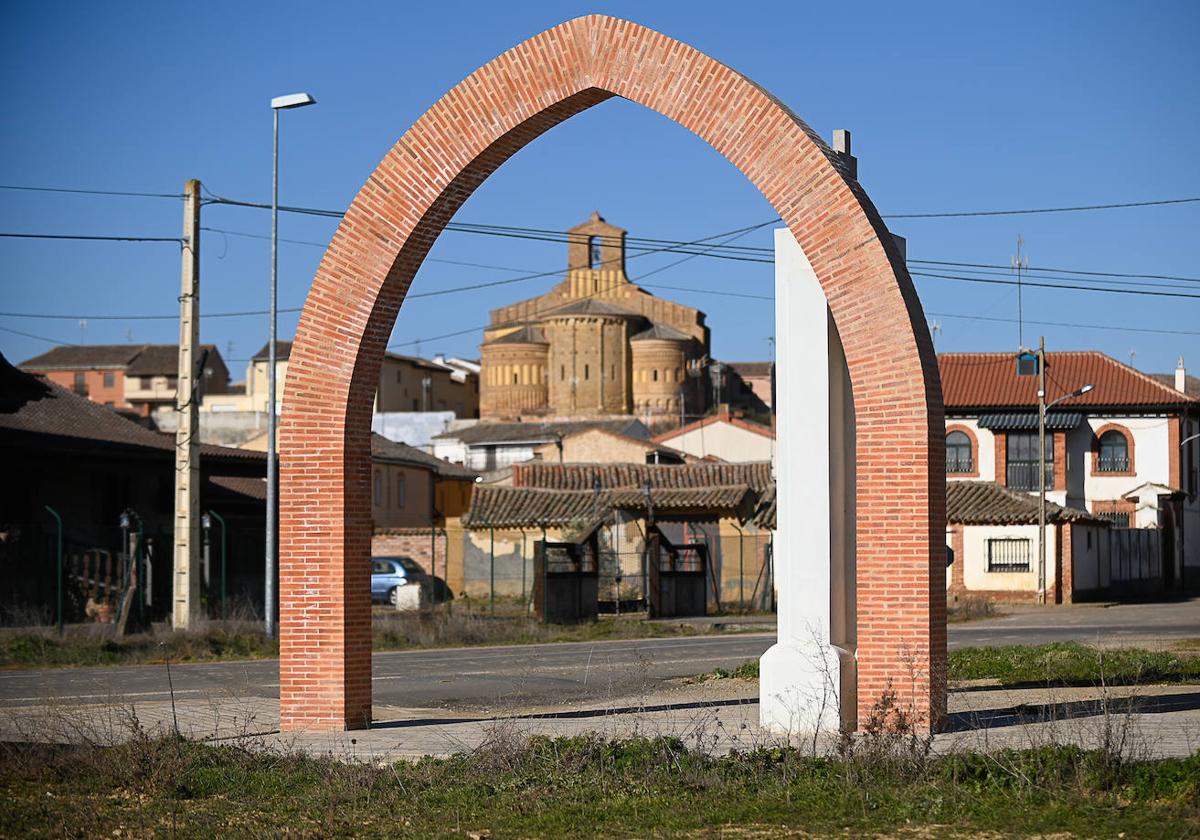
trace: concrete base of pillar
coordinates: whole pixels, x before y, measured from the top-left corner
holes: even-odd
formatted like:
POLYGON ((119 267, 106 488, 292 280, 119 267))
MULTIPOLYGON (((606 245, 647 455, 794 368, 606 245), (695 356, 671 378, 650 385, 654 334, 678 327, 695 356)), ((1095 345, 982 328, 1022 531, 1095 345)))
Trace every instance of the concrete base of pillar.
POLYGON ((766 730, 789 737, 816 734, 833 734, 854 729, 856 704, 853 654, 818 640, 821 634, 815 634, 812 640, 787 639, 777 642, 760 659, 760 724, 766 730))

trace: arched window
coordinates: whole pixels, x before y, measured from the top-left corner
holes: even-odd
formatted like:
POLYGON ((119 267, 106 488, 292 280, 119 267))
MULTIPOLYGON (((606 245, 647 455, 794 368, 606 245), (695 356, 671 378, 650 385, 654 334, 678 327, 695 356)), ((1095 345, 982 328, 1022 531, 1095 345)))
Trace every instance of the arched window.
POLYGON ((1129 470, 1128 440, 1122 432, 1114 429, 1103 433, 1099 439, 1099 451, 1097 463, 1097 472, 1125 472, 1129 470))
POLYGON ((600 268, 602 264, 602 258, 601 243, 599 237, 592 236, 588 238, 589 268, 596 269, 600 268))
POLYGON ((519 376, 517 372, 513 372, 513 384, 519 384, 519 376))
POLYGON ((657 382, 659 377, 658 376, 658 370, 654 368, 652 375, 653 381, 657 382))
POLYGON ((973 461, 972 444, 968 435, 962 431, 952 431, 946 437, 946 472, 951 474, 960 473, 969 473, 973 471, 973 461))

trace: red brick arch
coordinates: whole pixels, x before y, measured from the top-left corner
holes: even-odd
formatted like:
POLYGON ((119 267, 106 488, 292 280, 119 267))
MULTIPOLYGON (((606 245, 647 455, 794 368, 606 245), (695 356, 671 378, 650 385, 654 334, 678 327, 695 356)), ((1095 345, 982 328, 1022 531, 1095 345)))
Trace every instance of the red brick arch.
POLYGON ((590 16, 568 21, 527 40, 480 68, 436 102, 398 141, 361 188, 332 239, 308 295, 289 360, 281 433, 280 646, 281 728, 341 729, 368 725, 371 717, 369 572, 370 534, 370 418, 378 368, 401 303, 428 249, 465 199, 511 155, 563 120, 615 95, 644 105, 686 127, 726 156, 764 195, 794 234, 819 277, 840 332, 852 380, 857 426, 857 570, 860 709, 870 704, 891 680, 914 692, 918 710, 936 718, 944 708, 945 627, 944 544, 945 491, 942 402, 935 356, 916 293, 890 235, 867 196, 816 134, 781 103, 739 73, 663 34, 612 17, 590 16))

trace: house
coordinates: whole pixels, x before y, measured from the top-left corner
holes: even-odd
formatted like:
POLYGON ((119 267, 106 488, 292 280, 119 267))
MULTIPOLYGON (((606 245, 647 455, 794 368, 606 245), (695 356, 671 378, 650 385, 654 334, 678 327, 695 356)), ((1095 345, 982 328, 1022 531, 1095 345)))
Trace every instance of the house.
POLYGON ((583 420, 558 422, 502 423, 485 422, 446 431, 433 437, 433 455, 441 459, 460 464, 477 471, 490 471, 533 459, 536 453, 548 445, 556 446, 571 434, 590 429, 599 428, 627 437, 648 441, 651 433, 637 418, 627 417, 622 419, 583 420))
MULTIPOLYGON (((162 618, 169 608, 174 526, 175 439, 148 429, 50 379, 17 370, 0 355, 0 458, 7 479, 0 488, 0 610, 28 610, 44 616, 55 602, 55 568, 56 522, 50 508, 61 518, 68 575, 82 562, 104 563, 110 574, 126 552, 119 523, 126 511, 142 537, 149 571, 150 618, 162 618)), ((200 509, 212 510, 225 520, 229 595, 240 600, 261 603, 264 533, 265 458, 258 453, 203 444, 200 448, 200 509)), ((76 598, 67 606, 83 608, 76 598)), ((68 610, 68 621, 81 616, 68 610)))
MULTIPOLYGON (((113 345, 63 345, 19 364, 22 370, 41 375, 53 382, 93 401, 117 409, 127 409, 147 418, 159 407, 175 405, 179 356, 178 345, 154 344, 117 344, 113 345)), ((203 392, 210 394, 224 393, 229 387, 229 372, 217 348, 212 345, 201 345, 198 355, 204 371, 203 392)))
POLYGON ((391 441, 377 434, 372 434, 371 445, 372 479, 372 514, 375 530, 440 526, 447 517, 457 517, 466 512, 478 472, 448 463, 408 445, 391 441))
MULTIPOLYGON (((1040 583, 1037 549, 1038 545, 1039 500, 1033 495, 1001 486, 994 481, 962 480, 947 483, 948 594, 953 598, 972 596, 1007 602, 1037 602, 1040 583)), ((1046 600, 1050 603, 1067 603, 1101 595, 1114 586, 1114 581, 1100 570, 1110 568, 1110 521, 1076 509, 1048 502, 1046 510, 1045 551, 1046 600)), ((1124 578, 1128 585, 1141 581, 1151 588, 1152 577, 1142 575, 1140 565, 1137 575, 1124 578)))
MULTIPOLYGON (((1200 586, 1200 439, 1200 399, 1097 351, 1046 353, 1047 402, 1053 402, 1087 384, 1095 387, 1081 396, 1065 399, 1046 414, 1046 496, 1054 504, 1106 519, 1119 528, 1161 528, 1164 586, 1200 586)), ((1038 458, 1037 375, 1019 375, 1014 353, 948 353, 939 355, 945 409, 947 477, 949 481, 990 481, 1008 489, 1035 494, 1039 491, 1038 458)))
MULTIPOLYGON (((440 356, 435 361, 388 352, 381 363, 375 406, 375 412, 452 412, 456 418, 478 418, 479 392, 478 364, 462 359, 450 359, 440 356)), ((264 344, 248 363, 244 385, 206 400, 201 411, 213 413, 251 412, 266 413, 269 396, 269 344, 264 344)), ((293 342, 280 340, 276 342, 277 412, 282 414, 285 381, 293 342)))
POLYGON ((774 362, 724 362, 726 378, 722 392, 722 400, 732 407, 756 416, 770 415, 774 403, 775 373, 774 362))
POLYGON ((525 596, 531 589, 532 551, 537 540, 562 543, 593 536, 600 528, 600 601, 638 601, 646 598, 646 535, 681 550, 701 551, 706 560, 706 586, 709 608, 772 608, 771 544, 774 521, 774 484, 769 463, 739 464, 698 463, 682 465, 529 462, 512 466, 511 485, 483 484, 477 486, 460 529, 451 533, 447 580, 454 590, 483 595, 494 585, 498 594, 525 596))
POLYGON ((735 463, 773 461, 775 454, 775 433, 771 428, 733 416, 726 410, 657 435, 653 441, 679 450, 696 459, 715 459, 735 463))
POLYGON ((616 463, 646 463, 679 464, 699 460, 671 447, 637 437, 619 433, 603 427, 590 427, 567 433, 553 443, 547 443, 534 450, 534 459, 545 461, 616 463))

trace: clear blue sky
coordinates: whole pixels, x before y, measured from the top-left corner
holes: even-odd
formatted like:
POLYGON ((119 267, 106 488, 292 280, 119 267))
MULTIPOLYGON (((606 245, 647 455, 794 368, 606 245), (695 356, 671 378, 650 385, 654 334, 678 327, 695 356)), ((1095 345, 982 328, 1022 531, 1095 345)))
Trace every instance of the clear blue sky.
MULTIPOLYGON (((1187 1, 1149 3, 592 3, 141 3, 9 4, 0 36, 0 73, 6 97, 0 113, 0 184, 175 192, 192 176, 220 195, 266 202, 270 190, 271 96, 306 89, 320 101, 314 108, 284 114, 281 202, 343 210, 376 164, 411 122, 452 85, 500 52, 550 25, 593 10, 627 17, 690 43, 763 84, 827 138, 835 128, 852 128, 861 181, 883 213, 1024 208, 1200 196, 1200 5, 1187 1)), ((705 144, 663 117, 617 99, 579 115, 522 151, 483 186, 459 213, 458 220, 565 230, 596 210, 637 236, 692 239, 770 219, 774 212, 742 176, 705 144)), ((177 341, 174 321, 99 321, 96 314, 175 313, 179 265, 177 245, 0 240, 0 311, 93 315, 86 323, 0 316, 0 327, 67 342, 177 341)), ((1008 264, 1019 232, 1034 266, 1200 277, 1200 204, 1023 217, 893 221, 892 230, 908 238, 910 258, 1008 264)), ((0 192, 0 231, 177 236, 181 220, 177 201, 0 192)), ((1200 332, 1200 300, 1026 290, 1026 319, 1200 332)), ((204 234, 202 310, 211 312, 266 308, 269 263, 266 240, 204 234)), ((1050 349, 1098 348, 1147 370, 1169 371, 1181 353, 1200 371, 1200 337, 1053 327, 1028 327, 1027 343, 1044 331, 1050 349)), ((766 359, 773 323, 771 302, 654 289, 709 313, 715 356, 729 360, 766 359)), ((544 279, 482 292, 409 302, 402 311, 392 340, 400 344, 486 322, 488 308, 546 290, 554 280, 544 279)), ((445 233, 432 257, 547 271, 565 264, 563 245, 445 233)), ((1014 288, 918 278, 917 285, 927 312, 1002 318, 1017 314, 1014 288)), ((646 282, 706 289, 771 294, 772 267, 695 258, 646 282)), ((1013 350, 1016 325, 930 315, 941 323, 938 350, 1013 350)), ((234 376, 266 339, 265 317, 206 319, 202 338, 231 351, 234 376)), ((280 307, 300 307, 323 249, 281 245, 280 307)), ((414 288, 425 291, 503 277, 501 271, 427 262, 414 288)), ((209 205, 204 225, 259 235, 269 234, 269 213, 209 205)), ((326 244, 335 226, 332 220, 283 216, 281 237, 326 244)), ((51 347, 46 342, 0 331, 0 351, 17 362, 51 347)), ((419 344, 420 352, 478 356, 479 334, 419 344)), ((675 259, 650 255, 628 264, 633 277, 675 259)), ((297 315, 280 318, 281 336, 291 336, 297 315)), ((769 246, 765 229, 739 243, 769 246)))

